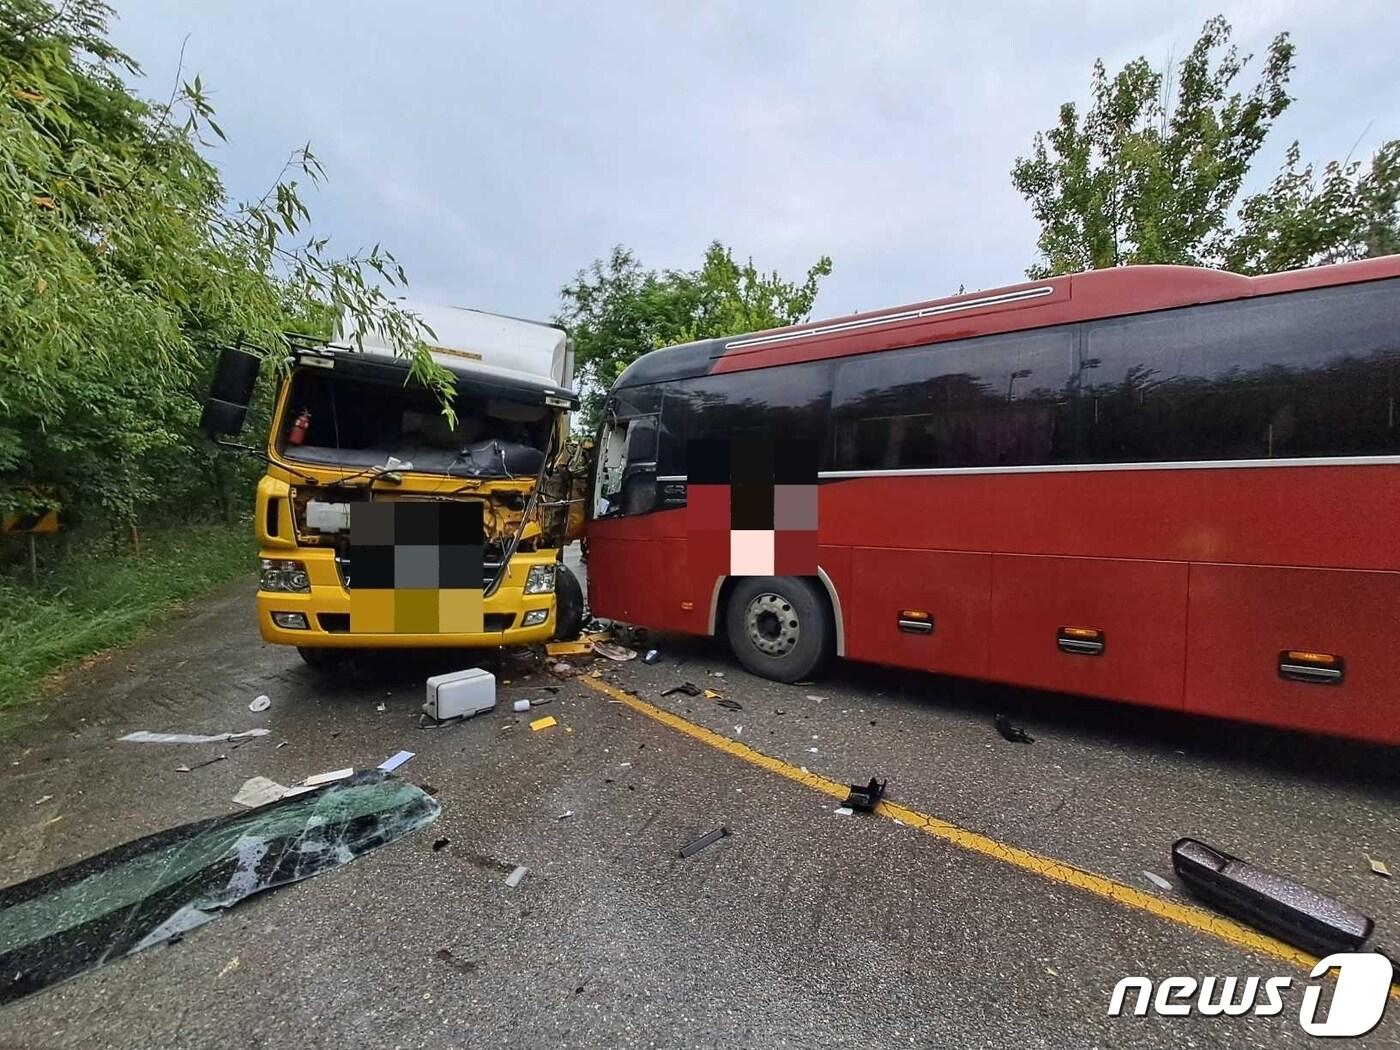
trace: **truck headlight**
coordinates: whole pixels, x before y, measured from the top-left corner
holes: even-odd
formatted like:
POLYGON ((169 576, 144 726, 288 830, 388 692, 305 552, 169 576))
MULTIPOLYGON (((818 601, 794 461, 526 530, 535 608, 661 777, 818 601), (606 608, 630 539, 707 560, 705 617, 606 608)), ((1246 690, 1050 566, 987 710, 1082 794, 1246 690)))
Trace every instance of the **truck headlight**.
POLYGON ((532 594, 553 593, 555 589, 555 563, 544 565, 535 565, 530 568, 524 590, 524 594, 532 594))
POLYGON ((309 578, 303 563, 296 561, 272 559, 260 559, 260 589, 264 591, 299 593, 310 593, 309 578))

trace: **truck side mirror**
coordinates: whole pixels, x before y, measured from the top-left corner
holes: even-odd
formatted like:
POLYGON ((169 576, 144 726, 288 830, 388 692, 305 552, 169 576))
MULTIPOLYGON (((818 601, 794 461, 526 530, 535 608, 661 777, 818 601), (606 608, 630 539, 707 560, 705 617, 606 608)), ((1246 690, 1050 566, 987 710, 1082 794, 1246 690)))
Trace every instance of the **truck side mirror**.
POLYGON ((200 422, 200 429, 211 438, 236 435, 241 431, 253 393, 262 359, 256 352, 237 346, 229 346, 221 350, 214 372, 209 395, 205 402, 200 422))

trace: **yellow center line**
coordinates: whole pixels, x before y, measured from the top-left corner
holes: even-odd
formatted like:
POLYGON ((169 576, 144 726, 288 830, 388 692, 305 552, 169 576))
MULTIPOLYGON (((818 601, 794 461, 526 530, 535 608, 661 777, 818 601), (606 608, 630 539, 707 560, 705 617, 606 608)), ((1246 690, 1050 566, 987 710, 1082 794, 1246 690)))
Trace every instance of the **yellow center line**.
MULTIPOLYGON (((1318 958, 1256 930, 1200 908, 1171 901, 1055 859, 1002 842, 901 805, 883 801, 877 805, 875 813, 973 853, 977 853, 1054 882, 1067 885, 1134 910, 1143 912, 1213 937, 1239 948, 1269 956, 1310 971, 1318 958)), ((584 677, 579 679, 584 685, 664 725, 734 757, 842 801, 849 793, 849 785, 838 783, 758 751, 601 680, 584 677)), ((1400 999, 1400 989, 1392 989, 1392 996, 1400 999)))

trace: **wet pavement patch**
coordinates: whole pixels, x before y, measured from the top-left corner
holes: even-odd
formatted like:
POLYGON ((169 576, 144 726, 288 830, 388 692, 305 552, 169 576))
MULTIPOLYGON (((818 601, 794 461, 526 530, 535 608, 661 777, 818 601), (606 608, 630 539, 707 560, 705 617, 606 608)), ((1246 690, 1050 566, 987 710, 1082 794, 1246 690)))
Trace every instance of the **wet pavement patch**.
POLYGON ((252 895, 336 868, 375 848, 433 823, 441 807, 420 789, 389 774, 373 770, 326 787, 254 809, 182 825, 116 847, 72 865, 0 890, 0 1004, 12 1002, 104 963, 157 944, 173 941, 252 895))

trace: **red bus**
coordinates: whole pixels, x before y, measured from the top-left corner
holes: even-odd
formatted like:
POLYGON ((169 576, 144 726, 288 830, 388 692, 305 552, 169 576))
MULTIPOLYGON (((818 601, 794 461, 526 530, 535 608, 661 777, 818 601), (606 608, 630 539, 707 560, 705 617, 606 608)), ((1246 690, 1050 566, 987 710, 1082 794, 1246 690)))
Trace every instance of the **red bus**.
POLYGON ((1259 277, 1189 267, 1147 266, 1088 272, 798 326, 665 348, 641 357, 620 375, 606 401, 588 524, 590 598, 595 614, 655 629, 707 636, 723 631, 748 669, 785 682, 809 678, 827 655, 1397 744, 1400 722, 1400 255, 1259 277), (815 572, 738 575, 723 545, 697 543, 688 497, 687 450, 700 441, 763 438, 813 447, 816 473, 815 572))

